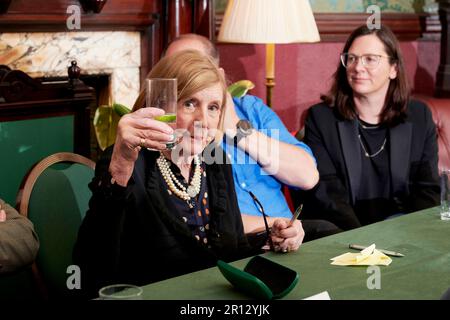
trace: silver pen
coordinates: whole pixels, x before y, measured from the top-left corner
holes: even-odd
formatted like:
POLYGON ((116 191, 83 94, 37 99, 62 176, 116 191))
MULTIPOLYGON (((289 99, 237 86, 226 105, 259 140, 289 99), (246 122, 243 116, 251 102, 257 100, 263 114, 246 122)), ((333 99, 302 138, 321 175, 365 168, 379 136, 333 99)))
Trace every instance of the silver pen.
MULTIPOLYGON (((404 257, 404 255, 400 253, 396 252, 377 248, 377 250, 378 250, 383 253, 390 256, 400 257, 404 257)), ((360 245, 354 244, 349 244, 349 248, 351 249, 362 250, 368 247, 360 245)))
MULTIPOLYGON (((296 210, 293 215, 288 225, 288 227, 291 227, 295 221, 299 216, 302 210, 303 206, 303 204, 301 204, 296 210)), ((284 253, 287 253, 288 251, 288 249, 285 249, 280 252, 284 253)))
POLYGON ((289 227, 292 226, 295 221, 299 216, 302 210, 303 206, 303 204, 301 204, 296 210, 293 215, 289 223, 289 227))

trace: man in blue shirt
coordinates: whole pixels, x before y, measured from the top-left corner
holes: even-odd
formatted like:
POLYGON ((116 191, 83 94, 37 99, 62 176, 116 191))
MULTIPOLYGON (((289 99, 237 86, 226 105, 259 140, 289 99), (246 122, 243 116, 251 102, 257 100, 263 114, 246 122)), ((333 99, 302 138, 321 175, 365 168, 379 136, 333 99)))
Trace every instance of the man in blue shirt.
POLYGON ((224 139, 222 146, 232 160, 235 185, 241 212, 253 216, 260 216, 261 214, 258 209, 248 191, 253 192, 263 205, 264 209, 268 216, 291 218, 292 214, 282 191, 282 184, 305 189, 309 189, 315 185, 315 161, 310 148, 290 134, 274 111, 265 105, 262 100, 254 96, 248 95, 241 98, 233 98, 234 109, 226 111, 233 114, 233 119, 224 124, 226 128, 231 128, 242 119, 250 122, 253 129, 249 135, 238 142, 236 148, 235 139, 224 139), (264 153, 265 147, 260 147, 267 139, 269 144, 276 143, 270 152, 264 153), (310 171, 311 177, 307 177, 304 171, 310 171), (256 146, 258 150, 251 149, 256 146))
MULTIPOLYGON (((282 184, 306 190, 313 188, 318 181, 319 176, 314 158, 309 147, 295 139, 288 131, 274 111, 265 105, 260 98, 249 95, 239 98, 232 98, 228 94, 227 109, 224 125, 226 134, 222 146, 232 163, 236 192, 246 234, 265 229, 260 209, 249 192, 254 194, 261 204, 265 212, 269 217, 268 221, 272 229, 272 239, 277 233, 280 237, 273 242, 280 242, 286 241, 283 246, 289 250, 296 250, 303 240, 304 232, 300 221, 295 221, 293 228, 288 226, 292 213, 289 208, 282 192, 282 184)), ((199 50, 212 57, 219 66, 219 55, 216 48, 207 38, 194 34, 184 34, 172 42, 166 50, 166 56, 182 50, 199 50)))

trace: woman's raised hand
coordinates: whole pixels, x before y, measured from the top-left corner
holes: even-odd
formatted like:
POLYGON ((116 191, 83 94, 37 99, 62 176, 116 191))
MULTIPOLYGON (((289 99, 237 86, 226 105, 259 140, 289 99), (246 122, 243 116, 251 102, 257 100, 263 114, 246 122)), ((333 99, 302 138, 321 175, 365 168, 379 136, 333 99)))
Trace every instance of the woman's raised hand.
POLYGON ((165 113, 162 109, 148 107, 139 109, 134 112, 124 115, 120 120, 117 129, 116 140, 115 142, 109 170, 114 180, 120 185, 125 186, 130 178, 134 168, 134 163, 137 159, 140 150, 144 147, 159 150, 166 150, 166 142, 171 141, 174 131, 170 126, 163 122, 152 119, 165 113))

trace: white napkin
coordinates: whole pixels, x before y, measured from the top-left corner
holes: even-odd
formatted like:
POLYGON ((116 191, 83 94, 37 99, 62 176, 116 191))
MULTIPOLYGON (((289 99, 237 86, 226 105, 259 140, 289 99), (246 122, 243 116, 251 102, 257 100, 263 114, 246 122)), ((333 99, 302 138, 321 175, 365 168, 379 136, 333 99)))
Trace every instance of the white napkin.
POLYGON ((330 259, 332 261, 332 265, 348 266, 351 265, 383 265, 388 266, 392 261, 392 259, 383 253, 376 249, 375 243, 373 244, 363 250, 359 253, 352 253, 348 252, 330 259))

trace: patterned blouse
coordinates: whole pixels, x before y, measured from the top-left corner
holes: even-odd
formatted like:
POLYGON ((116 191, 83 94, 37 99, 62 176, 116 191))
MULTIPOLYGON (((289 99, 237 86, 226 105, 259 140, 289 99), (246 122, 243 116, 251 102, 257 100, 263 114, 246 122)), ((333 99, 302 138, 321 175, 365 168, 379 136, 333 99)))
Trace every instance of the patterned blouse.
MULTIPOLYGON (((209 218, 210 211, 209 210, 209 204, 207 188, 205 164, 202 161, 201 166, 201 186, 199 194, 195 197, 187 201, 176 196, 169 188, 161 174, 160 176, 162 181, 177 211, 177 215, 187 224, 191 231, 193 236, 200 242, 209 247, 208 242, 209 218)), ((179 182, 181 182, 186 189, 190 185, 186 182, 179 169, 174 163, 170 162, 170 168, 179 182)), ((189 180, 190 182, 194 173, 193 167, 192 165, 189 180)))

